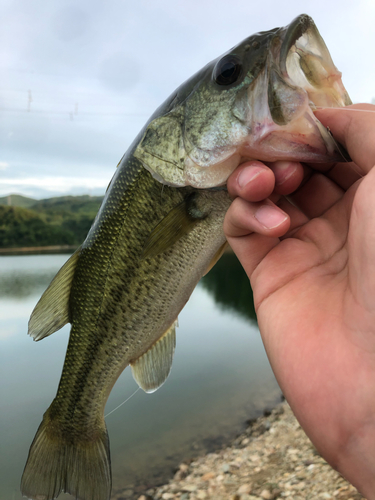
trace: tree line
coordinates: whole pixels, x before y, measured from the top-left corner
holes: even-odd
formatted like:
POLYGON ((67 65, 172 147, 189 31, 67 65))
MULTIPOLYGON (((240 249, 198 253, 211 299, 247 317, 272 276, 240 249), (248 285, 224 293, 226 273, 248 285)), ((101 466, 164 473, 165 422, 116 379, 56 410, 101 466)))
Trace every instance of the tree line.
POLYGON ((34 200, 25 197, 13 195, 0 199, 0 248, 8 248, 31 247, 55 245, 80 245, 84 240, 93 222, 103 197, 79 196, 68 196, 52 198, 41 200, 34 200))

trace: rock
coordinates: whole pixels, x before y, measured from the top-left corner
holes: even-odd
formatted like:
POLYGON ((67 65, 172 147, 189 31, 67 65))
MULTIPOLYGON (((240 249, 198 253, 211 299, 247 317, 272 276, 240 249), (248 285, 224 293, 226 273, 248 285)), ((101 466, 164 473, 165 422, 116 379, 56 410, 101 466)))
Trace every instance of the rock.
POLYGON ((215 476, 216 475, 212 472, 209 472, 205 474, 201 477, 202 482, 203 481, 209 481, 209 480, 214 478, 215 476))
POLYGON ((282 415, 284 412, 285 411, 283 406, 281 405, 278 406, 272 411, 273 415, 279 416, 277 415, 282 415))
POLYGON ((201 500, 205 500, 207 497, 207 493, 203 490, 198 490, 195 495, 197 499, 201 500))
POLYGON ((182 487, 182 489, 183 491, 192 492, 196 491, 198 488, 196 484, 187 484, 182 487))
POLYGON ((271 500, 273 499, 273 495, 269 490, 265 489, 261 492, 260 496, 262 499, 267 500, 271 500))
POLYGON ((168 488, 171 492, 175 493, 174 492, 180 491, 180 485, 176 483, 170 482, 168 488))
POLYGON ((222 464, 221 468, 224 473, 229 473, 230 471, 230 465, 226 463, 222 464))
POLYGON ((162 499, 165 500, 173 500, 175 497, 175 495, 171 493, 170 493, 167 492, 162 494, 162 499))
POLYGON ((250 493, 252 489, 252 485, 250 484, 243 484, 237 491, 238 494, 248 494, 250 493))
POLYGON ((182 470, 179 470, 175 473, 174 478, 176 481, 180 481, 186 477, 187 476, 187 472, 182 470))

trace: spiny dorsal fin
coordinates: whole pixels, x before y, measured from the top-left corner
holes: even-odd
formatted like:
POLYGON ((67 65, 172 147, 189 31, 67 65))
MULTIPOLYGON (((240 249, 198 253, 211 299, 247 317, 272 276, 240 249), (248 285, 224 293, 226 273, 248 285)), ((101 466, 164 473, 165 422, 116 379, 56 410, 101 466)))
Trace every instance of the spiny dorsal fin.
POLYGON ((146 241, 143 251, 142 258, 153 257, 169 248, 183 236, 191 231, 198 222, 208 215, 202 212, 196 207, 195 200, 195 195, 194 193, 170 211, 153 230, 146 241))
POLYGON ((176 342, 176 333, 177 319, 172 325, 152 347, 145 353, 131 364, 132 373, 134 378, 140 387, 147 393, 151 393, 157 390, 165 381, 170 373, 176 342))
POLYGON ((78 260, 80 252, 80 246, 63 266, 56 275, 49 286, 43 294, 30 316, 28 334, 36 341, 40 340, 50 335, 61 328, 70 321, 69 312, 69 300, 71 285, 78 260))

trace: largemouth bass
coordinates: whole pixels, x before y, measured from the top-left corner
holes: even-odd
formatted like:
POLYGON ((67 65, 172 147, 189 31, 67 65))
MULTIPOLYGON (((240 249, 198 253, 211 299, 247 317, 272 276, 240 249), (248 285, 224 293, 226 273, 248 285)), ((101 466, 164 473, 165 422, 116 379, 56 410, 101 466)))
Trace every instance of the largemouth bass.
POLYGON ((231 202, 225 187, 226 179, 238 165, 248 159, 271 161, 282 159, 315 162, 337 161, 346 154, 315 117, 313 111, 316 106, 346 106, 350 100, 323 40, 310 16, 301 15, 288 26, 254 34, 208 65, 186 82, 156 111, 122 159, 106 193, 103 203, 85 241, 60 270, 34 309, 29 322, 29 334, 36 340, 41 340, 71 322, 71 332, 62 374, 56 397, 45 413, 30 449, 21 484, 22 494, 34 500, 51 500, 64 491, 82 500, 106 500, 110 498, 111 480, 109 444, 104 417, 104 407, 113 385, 126 366, 130 365, 136 382, 147 392, 155 391, 168 377, 173 358, 177 317, 201 277, 219 258, 226 242, 222 227, 225 214, 231 202))

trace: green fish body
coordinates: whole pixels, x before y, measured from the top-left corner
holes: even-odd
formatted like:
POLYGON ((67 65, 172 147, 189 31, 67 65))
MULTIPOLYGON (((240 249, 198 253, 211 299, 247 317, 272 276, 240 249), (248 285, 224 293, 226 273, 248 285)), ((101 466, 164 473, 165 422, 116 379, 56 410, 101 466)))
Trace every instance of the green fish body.
POLYGON ((104 407, 113 385, 126 366, 130 365, 135 379, 146 392, 153 392, 166 380, 172 364, 177 317, 199 280, 219 258, 226 244, 222 227, 225 214, 231 202, 224 185, 231 172, 244 160, 254 158, 269 161, 279 158, 310 161, 325 161, 340 158, 339 147, 313 115, 310 97, 314 96, 316 105, 345 105, 350 102, 339 76, 333 89, 322 81, 323 70, 338 73, 311 18, 302 15, 287 27, 253 35, 226 54, 211 63, 182 86, 156 111, 122 159, 108 189, 101 208, 85 241, 58 273, 34 309, 29 324, 29 334, 37 341, 53 333, 69 322, 72 326, 64 367, 56 396, 45 414, 31 446, 21 485, 23 495, 36 500, 51 500, 64 491, 82 500, 109 500, 111 488, 109 443, 104 418, 104 407), (297 56, 301 59, 299 74, 293 65, 297 56), (307 139, 303 128, 313 131, 307 139), (290 74, 300 79, 293 85, 290 74), (309 84, 301 85, 302 75, 309 84), (311 54, 307 50, 309 42, 313 47, 311 54))

